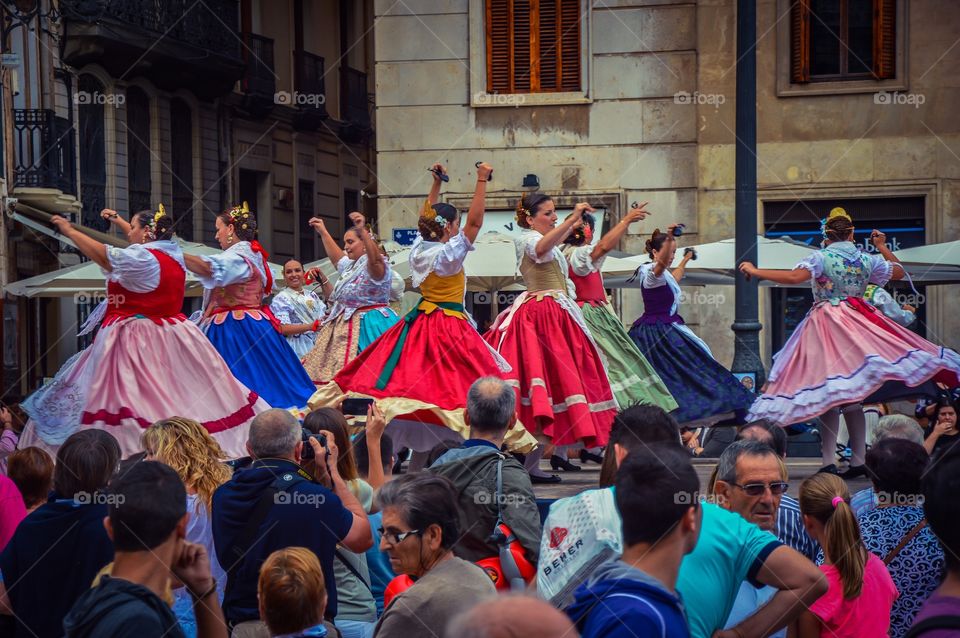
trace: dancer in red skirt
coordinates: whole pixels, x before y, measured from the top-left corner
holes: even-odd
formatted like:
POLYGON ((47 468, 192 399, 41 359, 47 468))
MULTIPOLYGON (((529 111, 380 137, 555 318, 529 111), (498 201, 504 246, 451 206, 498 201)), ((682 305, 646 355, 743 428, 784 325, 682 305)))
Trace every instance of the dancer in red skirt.
MULTIPOLYGON (((448 204, 437 202, 444 167, 436 165, 433 187, 419 219, 420 236, 415 239, 409 256, 413 286, 420 288, 422 297, 415 308, 341 369, 332 382, 321 387, 310 400, 311 410, 334 404, 345 391, 350 396, 374 397, 388 422, 395 418, 446 427, 468 439, 469 429, 463 418, 468 390, 477 378, 490 375, 502 377, 511 367, 481 337, 465 311, 463 303, 466 281, 463 264, 482 226, 487 179, 493 170, 488 164, 479 164, 475 193, 464 225, 461 230, 459 210, 448 204)), ((506 439, 509 446, 520 451, 532 449, 536 442, 522 426, 517 425, 509 431, 506 439)), ((427 432, 423 439, 434 438, 427 432)))
MULTIPOLYGON (((540 192, 524 196, 517 208, 517 222, 524 230, 516 242, 518 262, 527 290, 518 297, 512 307, 500 315, 484 337, 513 367, 508 379, 519 391, 519 419, 531 431, 558 445, 582 442, 588 447, 605 446, 617 407, 601 357, 587 327, 567 275, 568 265, 558 246, 581 223, 582 213, 594 210, 586 203, 577 204, 572 214, 558 225, 556 208, 552 198, 540 192)), ((528 456, 527 470, 535 471, 528 456)))

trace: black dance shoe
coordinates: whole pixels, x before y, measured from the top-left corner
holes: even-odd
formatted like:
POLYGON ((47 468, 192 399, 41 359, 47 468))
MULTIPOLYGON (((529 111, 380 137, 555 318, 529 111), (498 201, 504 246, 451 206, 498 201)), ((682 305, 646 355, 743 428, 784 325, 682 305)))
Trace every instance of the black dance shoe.
POLYGON ((600 465, 603 461, 603 456, 589 452, 586 448, 582 448, 579 453, 579 457, 582 463, 586 464, 588 461, 600 465))
POLYGON ((557 455, 552 455, 550 459, 550 466, 553 471, 557 471, 560 469, 569 472, 579 471, 583 468, 574 464, 570 463, 568 459, 562 457, 557 455))
POLYGON ((534 484, 554 484, 559 483, 563 480, 559 476, 555 475, 544 476, 536 475, 530 475, 531 483, 534 484))

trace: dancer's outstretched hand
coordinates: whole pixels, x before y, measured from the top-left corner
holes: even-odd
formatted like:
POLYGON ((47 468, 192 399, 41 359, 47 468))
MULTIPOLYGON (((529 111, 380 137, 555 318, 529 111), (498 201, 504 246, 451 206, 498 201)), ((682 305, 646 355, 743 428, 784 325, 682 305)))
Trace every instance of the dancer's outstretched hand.
POLYGON ((309 226, 313 228, 318 234, 323 234, 326 230, 324 221, 318 217, 313 217, 308 221, 309 226))
POLYGON ((886 244, 886 235, 882 232, 878 230, 874 229, 871 233, 871 241, 876 248, 880 248, 886 244))
POLYGON ((478 181, 489 181, 489 177, 492 173, 493 169, 491 165, 482 161, 477 167, 477 175, 478 181))
POLYGON ((354 211, 349 214, 348 217, 355 227, 359 228, 363 228, 365 224, 365 218, 363 214, 359 212, 354 211))
POLYGON ((739 271, 745 276, 748 281, 757 273, 757 269, 752 263, 748 261, 743 261, 739 266, 739 271))
POLYGON ((440 162, 433 164, 429 170, 433 173, 433 178, 436 183, 442 181, 441 175, 447 175, 447 170, 440 162))
POLYGON ((50 219, 50 223, 54 225, 57 231, 58 232, 65 235, 72 229, 72 225, 70 221, 63 217, 59 215, 53 215, 50 219))
POLYGON ((628 224, 643 220, 652 213, 648 211, 644 208, 648 205, 648 201, 638 205, 634 201, 634 205, 625 216, 624 219, 628 224))

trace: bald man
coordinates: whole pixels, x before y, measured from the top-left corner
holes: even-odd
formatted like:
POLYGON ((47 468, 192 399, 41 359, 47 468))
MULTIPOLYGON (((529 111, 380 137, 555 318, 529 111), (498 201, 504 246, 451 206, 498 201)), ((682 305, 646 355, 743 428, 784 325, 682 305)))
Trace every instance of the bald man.
POLYGON ((579 634, 569 618, 553 606, 540 599, 522 595, 503 595, 496 598, 483 602, 454 618, 447 627, 446 635, 465 638, 579 638, 579 634))
MULTIPOLYGON (((281 323, 281 332, 296 354, 302 359, 313 347, 317 329, 326 311, 326 305, 314 291, 304 289, 305 275, 302 264, 294 259, 284 263, 284 277, 285 287, 276 294, 269 308, 281 323)), ((325 297, 332 291, 332 286, 324 275, 315 269, 325 297)))

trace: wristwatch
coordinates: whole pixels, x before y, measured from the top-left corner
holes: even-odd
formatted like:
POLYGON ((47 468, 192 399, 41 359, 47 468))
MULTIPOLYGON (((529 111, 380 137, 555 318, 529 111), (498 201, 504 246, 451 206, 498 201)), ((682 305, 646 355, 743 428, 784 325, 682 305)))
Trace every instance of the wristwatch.
POLYGON ((191 590, 188 590, 191 596, 197 601, 201 601, 209 596, 214 593, 217 589, 217 582, 215 578, 212 578, 212 583, 209 589, 202 593, 203 594, 198 594, 191 590))

